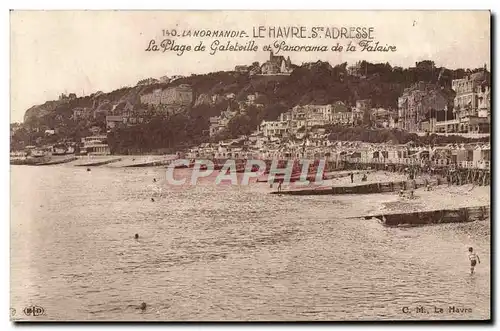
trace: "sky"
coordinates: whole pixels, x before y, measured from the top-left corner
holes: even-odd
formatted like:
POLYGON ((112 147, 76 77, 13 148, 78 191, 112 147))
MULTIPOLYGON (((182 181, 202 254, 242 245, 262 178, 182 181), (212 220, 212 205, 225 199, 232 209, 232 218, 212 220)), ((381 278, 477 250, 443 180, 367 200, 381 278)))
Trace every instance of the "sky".
POLYGON ((490 67, 490 13, 486 11, 256 11, 14 11, 10 12, 11 33, 11 122, 21 122, 25 112, 31 106, 55 99, 62 93, 76 93, 78 97, 99 91, 108 92, 124 86, 134 86, 141 78, 197 74, 225 70, 233 70, 234 66, 266 61, 270 55, 261 48, 279 39, 290 45, 344 45, 351 41, 356 44, 360 39, 353 40, 278 38, 253 38, 253 29, 276 27, 304 27, 309 33, 313 27, 372 27, 374 40, 383 45, 393 45, 397 47, 397 52, 312 52, 284 52, 278 55, 290 56, 292 63, 298 64, 320 60, 328 61, 333 65, 344 62, 353 63, 359 60, 374 62, 388 62, 394 66, 409 67, 422 60, 433 60, 438 67, 465 68, 490 67), (259 47, 259 52, 217 52, 214 56, 206 52, 186 52, 180 57, 174 52, 145 52, 152 38, 159 44, 163 39, 173 39, 176 43, 194 46, 201 41, 209 48, 215 38, 173 37, 162 36, 162 30, 173 30, 181 34, 185 31, 204 30, 244 30, 247 37, 229 39, 219 38, 223 44, 228 42, 244 44, 253 39, 259 47))

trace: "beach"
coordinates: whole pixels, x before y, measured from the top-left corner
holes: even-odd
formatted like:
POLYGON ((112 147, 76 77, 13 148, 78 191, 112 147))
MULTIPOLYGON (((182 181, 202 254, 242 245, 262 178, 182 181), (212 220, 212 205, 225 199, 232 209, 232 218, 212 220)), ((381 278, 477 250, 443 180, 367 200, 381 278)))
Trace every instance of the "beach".
MULTIPOLYGON (((366 220, 360 216, 387 208, 384 204, 398 201, 397 193, 331 196, 274 196, 267 184, 213 186, 213 178, 205 178, 199 185, 182 188, 165 186, 165 169, 161 167, 112 169, 106 166, 94 167, 91 172, 65 164, 51 167, 13 166, 11 238, 12 306, 20 311, 28 304, 43 305, 46 315, 36 320, 134 320, 197 321, 342 320, 409 320, 422 318, 416 313, 404 314, 402 307, 465 306, 473 310, 472 314, 455 315, 447 311, 443 314, 426 316, 431 319, 486 319, 490 317, 490 220, 459 224, 446 224, 409 228, 387 228, 373 220, 366 220), (474 276, 470 277, 466 249, 473 245, 483 261, 474 276), (152 185, 162 185, 162 193, 151 203, 152 185), (149 306, 144 312, 137 308, 144 301, 149 306), (46 191, 59 193, 47 197, 46 191), (133 239, 135 232, 141 236, 138 240, 133 239)), ((474 196, 486 199, 485 187, 477 187, 461 198, 463 188, 446 187, 438 187, 433 191, 416 190, 417 200, 402 202, 423 208, 464 203, 474 196)))

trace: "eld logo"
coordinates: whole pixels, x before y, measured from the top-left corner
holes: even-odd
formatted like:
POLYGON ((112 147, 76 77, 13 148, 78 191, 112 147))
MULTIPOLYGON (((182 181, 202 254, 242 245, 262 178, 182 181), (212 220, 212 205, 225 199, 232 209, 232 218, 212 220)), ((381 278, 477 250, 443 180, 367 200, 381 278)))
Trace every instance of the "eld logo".
POLYGON ((24 309, 23 311, 26 316, 39 316, 44 315, 44 308, 39 306, 29 306, 25 308, 24 309))

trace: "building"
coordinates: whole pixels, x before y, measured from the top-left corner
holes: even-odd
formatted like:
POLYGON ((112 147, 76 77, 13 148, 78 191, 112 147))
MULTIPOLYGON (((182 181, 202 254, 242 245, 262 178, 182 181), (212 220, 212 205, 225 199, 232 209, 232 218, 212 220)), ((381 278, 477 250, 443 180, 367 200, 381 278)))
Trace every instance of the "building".
POLYGON ((490 100, 491 98, 490 75, 485 68, 478 72, 469 74, 465 77, 461 79, 452 80, 452 88, 455 92, 454 105, 453 109, 454 115, 454 119, 458 121, 457 125, 451 127, 455 132, 468 133, 470 132, 475 133, 489 132, 491 107, 490 100))
POLYGON ((168 84, 170 82, 170 78, 167 76, 162 76, 163 77, 160 77, 159 81, 161 82, 159 83, 168 84))
POLYGON ((235 68, 236 73, 237 72, 244 73, 248 73, 250 69, 249 66, 243 65, 239 65, 235 66, 235 68))
POLYGON ((222 112, 220 116, 218 116, 210 117, 209 136, 213 136, 220 132, 226 128, 229 122, 237 113, 236 111, 232 111, 229 105, 227 109, 227 110, 222 112))
POLYGON ((98 106, 93 113, 94 118, 104 118, 110 114, 111 114, 114 107, 111 103, 107 102, 109 103, 103 103, 98 106))
POLYGON ((78 107, 73 109, 73 113, 72 118, 74 121, 82 120, 87 120, 93 117, 94 113, 94 111, 92 108, 82 107, 78 107))
POLYGON ((148 79, 143 79, 138 81, 136 85, 149 85, 159 83, 159 81, 157 79, 153 78, 146 78, 148 79))
POLYGON ((259 65, 255 65, 257 66, 252 66, 249 70, 249 75, 252 76, 257 75, 262 73, 261 68, 261 66, 259 65))
POLYGON ((457 79, 452 81, 452 88, 455 93, 453 101, 453 114, 441 121, 434 121, 431 119, 425 125, 429 132, 448 133, 463 133, 482 134, 490 132, 491 118, 491 101, 490 75, 485 68, 480 71, 475 73, 470 73, 462 79, 457 79))
POLYGON ((432 71, 436 69, 434 61, 428 60, 422 60, 424 61, 416 62, 414 68, 416 69, 428 71, 432 71))
POLYGON ((371 112, 371 120, 374 127, 381 128, 394 128, 395 126, 395 119, 397 116, 397 114, 391 110, 382 108, 377 108, 379 109, 372 109, 371 112))
POLYGON ((106 128, 109 129, 113 129, 122 125, 123 123, 123 116, 119 115, 109 115, 107 116, 106 117, 106 128))
POLYGON ((134 112, 135 107, 134 106, 131 102, 127 101, 122 101, 112 106, 111 112, 110 113, 114 115, 118 115, 127 114, 134 112))
POLYGON ((170 80, 170 82, 173 82, 179 79, 184 78, 184 76, 180 75, 173 75, 170 80))
POLYGON ((328 125, 332 123, 343 124, 349 124, 352 120, 351 113, 345 105, 340 101, 334 104, 320 105, 297 105, 290 110, 281 114, 278 120, 274 121, 264 121, 259 125, 258 132, 263 134, 265 137, 269 137, 289 135, 296 135, 302 132, 308 131, 315 127, 328 125))
MULTIPOLYGON (((259 107, 265 106, 261 103, 257 103, 257 101, 260 99, 258 98, 264 96, 260 93, 256 92, 253 94, 251 94, 247 95, 247 99, 245 103, 246 107, 247 106, 253 105, 259 107)), ((242 108, 240 105, 240 109, 242 108)), ((261 99, 262 101, 262 98, 261 99)))
POLYGON ((289 121, 284 121, 280 120, 278 121, 263 121, 258 128, 259 132, 262 132, 265 137, 278 136, 283 136, 289 133, 290 133, 290 125, 289 121))
POLYGON ((183 84, 182 85, 166 88, 168 89, 157 89, 150 93, 145 94, 140 97, 141 103, 151 105, 157 106, 161 104, 165 105, 176 106, 188 106, 192 104, 193 100, 193 93, 192 89, 189 85, 183 84))
POLYGON ((209 122, 209 133, 210 137, 214 136, 225 128, 225 126, 221 125, 219 116, 213 116, 215 117, 210 117, 209 122))
POLYGON ((491 86, 488 84, 484 84, 484 83, 479 86, 477 86, 478 108, 478 116, 481 117, 486 117, 490 118, 491 114, 491 86))
POLYGON ((333 104, 331 117, 330 119, 333 124, 342 125, 352 125, 353 123, 353 118, 352 111, 341 101, 337 101, 337 102, 333 104))
MULTIPOLYGON (((354 65, 348 66, 347 69, 348 74, 352 76, 359 77, 363 76, 364 72, 363 74, 362 62, 361 61, 357 61, 354 65)), ((366 70, 366 65, 365 68, 366 70)))
POLYGON ((410 87, 405 89, 401 97, 398 98, 398 106, 399 128, 412 132, 417 132, 422 131, 422 123, 427 121, 432 117, 434 113, 442 111, 447 111, 448 104, 450 104, 452 96, 444 90, 431 83, 420 82, 410 87))
POLYGON ((109 147, 107 143, 107 135, 95 135, 88 137, 82 138, 82 143, 83 145, 82 150, 90 155, 109 155, 110 151, 109 147))
POLYGON ((362 99, 360 100, 356 100, 356 108, 362 112, 365 113, 363 112, 367 111, 371 109, 371 103, 372 105, 371 99, 362 99))
POLYGON ((270 53, 270 57, 268 61, 264 63, 261 67, 261 74, 264 75, 290 74, 293 70, 292 64, 290 58, 285 59, 284 56, 275 56, 271 50, 270 53))
POLYGON ((106 128, 108 129, 112 129, 120 127, 131 126, 139 124, 144 123, 145 119, 143 115, 135 114, 125 114, 123 115, 112 115, 106 116, 106 128))

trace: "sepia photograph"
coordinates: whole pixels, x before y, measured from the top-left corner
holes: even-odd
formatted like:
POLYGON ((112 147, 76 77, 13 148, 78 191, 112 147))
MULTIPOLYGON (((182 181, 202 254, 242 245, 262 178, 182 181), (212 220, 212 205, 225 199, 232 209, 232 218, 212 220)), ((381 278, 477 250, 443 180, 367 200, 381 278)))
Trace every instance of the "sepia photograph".
POLYGON ((10 321, 15 322, 241 322, 488 321, 492 320, 491 147, 491 12, 487 10, 328 11, 158 10, 11 10, 10 17, 10 321))

